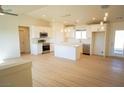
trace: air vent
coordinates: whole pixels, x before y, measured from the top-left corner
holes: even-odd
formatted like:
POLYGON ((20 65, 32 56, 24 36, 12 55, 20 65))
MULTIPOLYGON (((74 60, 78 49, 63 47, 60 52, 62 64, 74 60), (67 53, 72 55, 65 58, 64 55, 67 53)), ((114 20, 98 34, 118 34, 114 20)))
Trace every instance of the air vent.
POLYGON ((116 17, 116 19, 120 20, 124 18, 120 16, 121 17, 116 17))
POLYGON ((62 16, 60 17, 68 17, 72 15, 70 14, 66 14, 62 16))

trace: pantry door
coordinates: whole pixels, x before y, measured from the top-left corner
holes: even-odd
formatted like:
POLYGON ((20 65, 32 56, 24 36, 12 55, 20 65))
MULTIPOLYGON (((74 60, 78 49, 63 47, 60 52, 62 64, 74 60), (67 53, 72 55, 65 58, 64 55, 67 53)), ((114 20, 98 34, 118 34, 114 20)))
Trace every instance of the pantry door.
POLYGON ((30 28, 26 27, 19 26, 19 34, 20 46, 20 50, 21 54, 30 53, 30 44, 29 33, 29 29, 30 28))
POLYGON ((104 56, 104 48, 105 44, 104 46, 105 42, 104 43, 105 39, 105 32, 95 32, 94 35, 94 39, 93 50, 93 54, 97 55, 104 56))

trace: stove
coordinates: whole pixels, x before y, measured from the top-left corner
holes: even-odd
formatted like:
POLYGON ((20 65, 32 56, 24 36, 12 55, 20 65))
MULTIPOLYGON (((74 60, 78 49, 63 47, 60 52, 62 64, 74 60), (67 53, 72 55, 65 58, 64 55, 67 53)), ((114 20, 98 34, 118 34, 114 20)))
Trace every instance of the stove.
POLYGON ((46 43, 44 42, 42 47, 43 53, 42 51, 43 55, 45 53, 49 53, 50 51, 50 43, 46 43))

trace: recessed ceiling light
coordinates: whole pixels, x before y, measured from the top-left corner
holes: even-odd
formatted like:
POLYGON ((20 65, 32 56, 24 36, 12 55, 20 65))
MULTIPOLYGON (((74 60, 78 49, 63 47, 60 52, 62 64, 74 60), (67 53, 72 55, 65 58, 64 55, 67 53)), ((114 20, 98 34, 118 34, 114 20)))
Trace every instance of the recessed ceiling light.
POLYGON ((4 15, 4 13, 0 13, 0 15, 4 15))
POLYGON ((64 23, 67 23, 67 21, 64 21, 64 23))
POLYGON ((108 17, 108 12, 106 12, 105 15, 105 17, 108 17))
POLYGON ((53 19, 52 18, 52 22, 55 22, 57 20, 53 19))
POLYGON ((77 18, 76 23, 79 23, 79 20, 77 18))
POLYGON ((46 17, 46 15, 44 14, 41 16, 46 17))
POLYGON ((94 18, 93 16, 92 20, 96 20, 95 16, 94 18))

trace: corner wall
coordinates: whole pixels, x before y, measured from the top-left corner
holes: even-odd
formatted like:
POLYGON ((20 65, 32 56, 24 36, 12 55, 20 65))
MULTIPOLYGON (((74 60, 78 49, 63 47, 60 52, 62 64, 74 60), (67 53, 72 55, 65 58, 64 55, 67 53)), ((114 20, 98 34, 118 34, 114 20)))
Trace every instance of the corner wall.
POLYGON ((19 39, 18 25, 19 26, 29 26, 33 25, 42 26, 48 26, 49 24, 49 23, 45 21, 39 20, 26 16, 12 16, 7 15, 3 16, 0 16, 0 59, 4 59, 11 58, 19 57, 20 55, 19 39))

